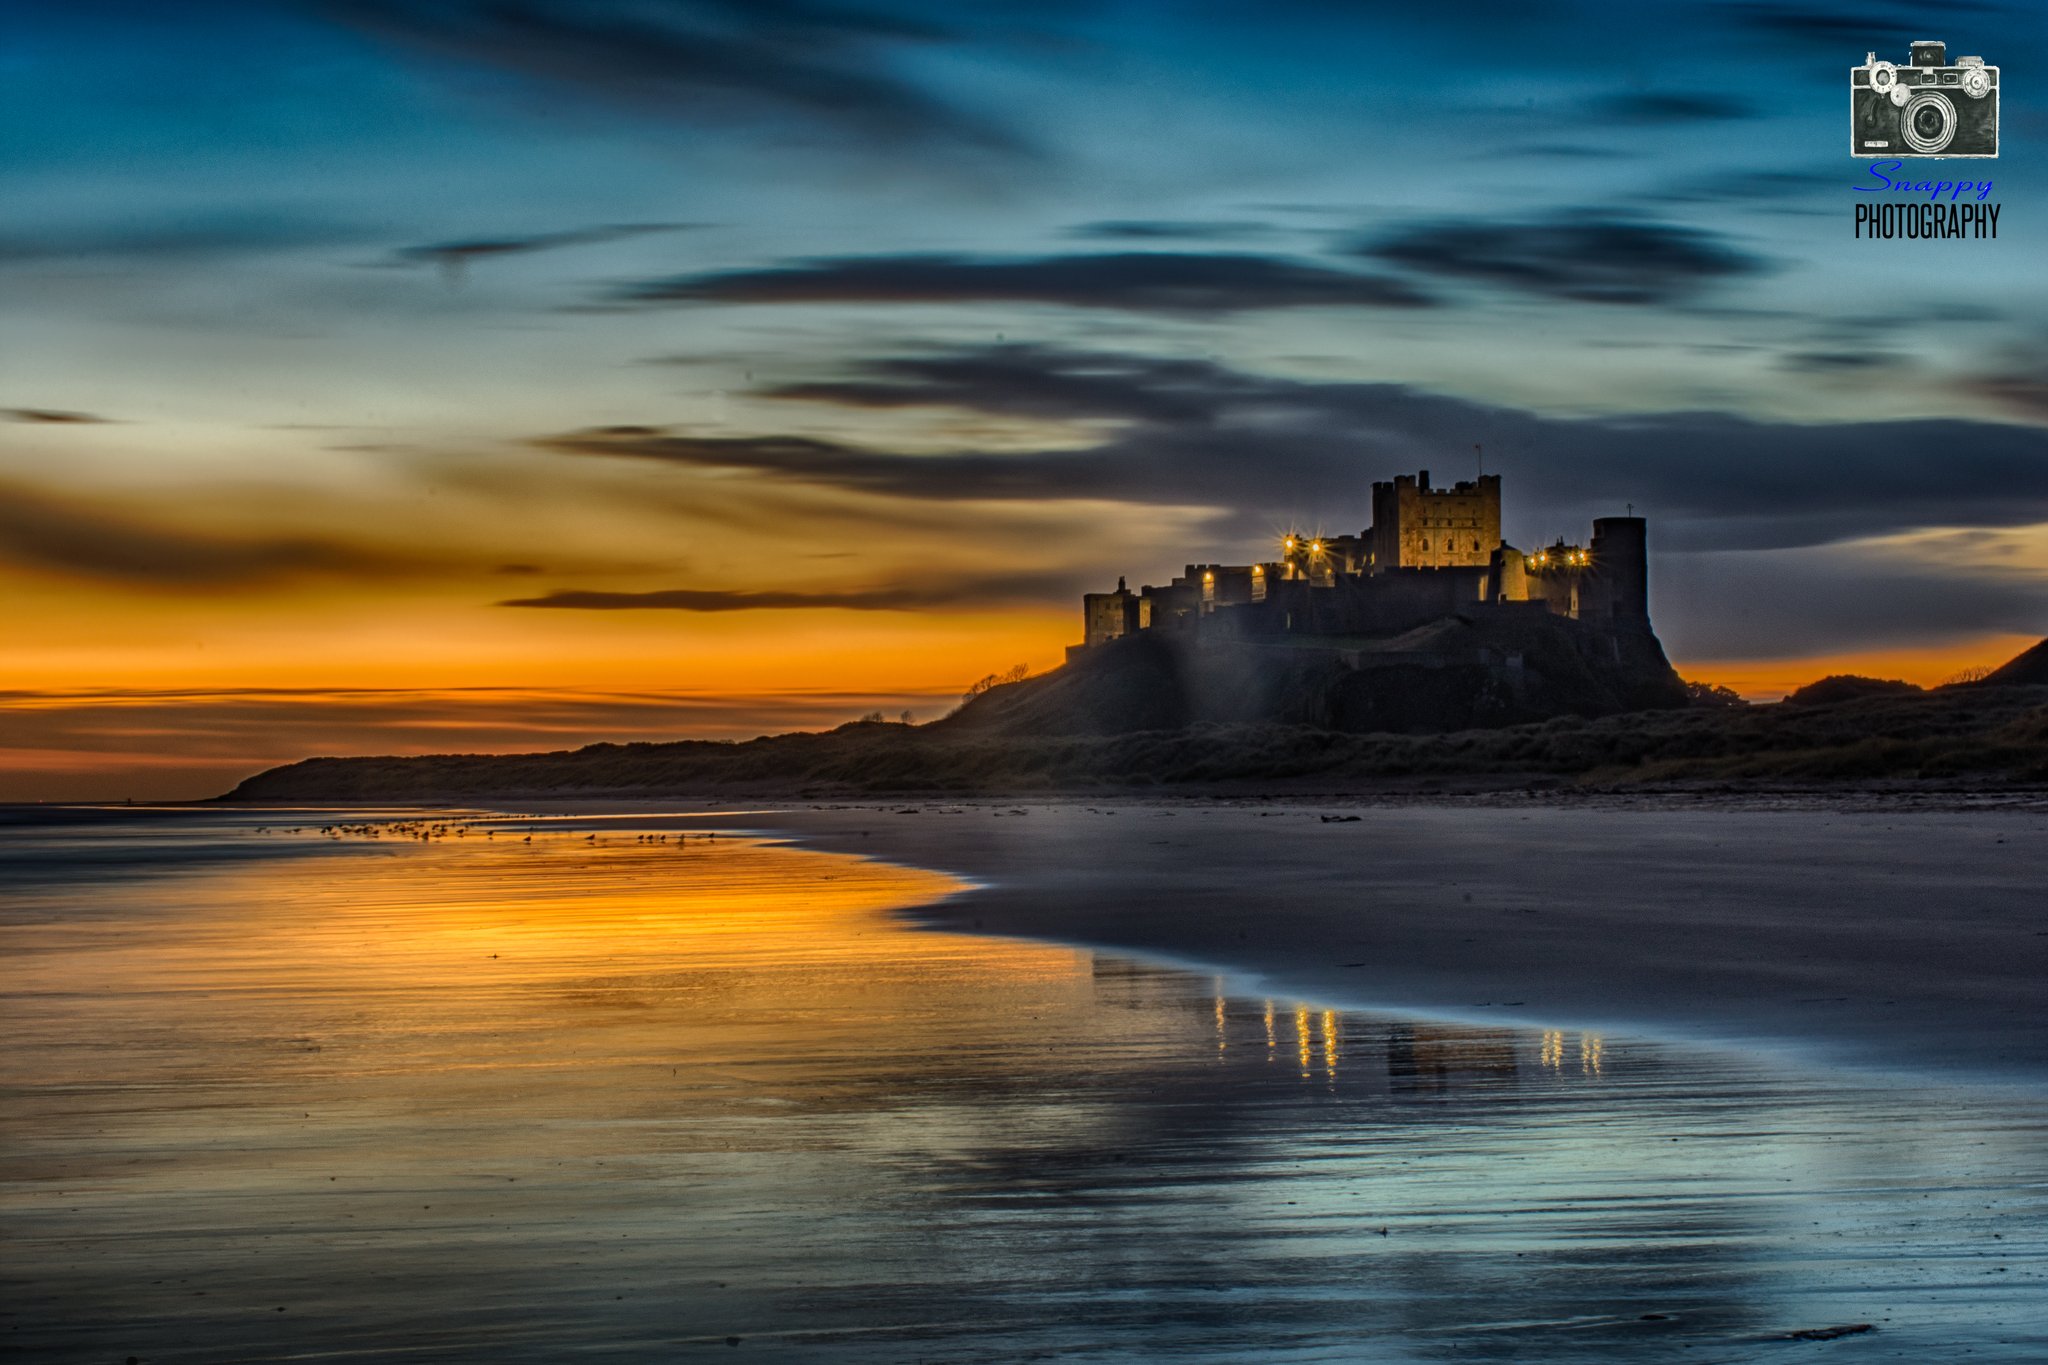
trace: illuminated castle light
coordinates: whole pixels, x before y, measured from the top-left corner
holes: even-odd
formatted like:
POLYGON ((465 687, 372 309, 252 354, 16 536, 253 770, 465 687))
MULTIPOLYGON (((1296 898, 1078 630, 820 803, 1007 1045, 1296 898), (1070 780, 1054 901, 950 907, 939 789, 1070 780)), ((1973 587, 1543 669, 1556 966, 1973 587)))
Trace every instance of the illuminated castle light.
POLYGON ((1633 515, 1595 519, 1587 545, 1557 543, 1527 554, 1501 537, 1500 477, 1489 474, 1439 490, 1426 470, 1372 485, 1372 526, 1356 535, 1312 536, 1292 531, 1280 538, 1275 559, 1255 564, 1191 564, 1168 584, 1131 591, 1121 578, 1114 592, 1084 594, 1084 649, 1150 631, 1207 633, 1247 640, 1263 637, 1385 637, 1450 616, 1556 614, 1620 635, 1649 634, 1645 521, 1633 515))

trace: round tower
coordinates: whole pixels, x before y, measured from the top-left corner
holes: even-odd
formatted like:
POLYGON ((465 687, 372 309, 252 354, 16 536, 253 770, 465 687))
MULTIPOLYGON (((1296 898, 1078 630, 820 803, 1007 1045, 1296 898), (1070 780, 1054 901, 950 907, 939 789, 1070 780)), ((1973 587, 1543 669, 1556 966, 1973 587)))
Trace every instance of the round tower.
POLYGON ((1503 542, 1490 555, 1490 586, 1492 600, 1496 602, 1521 602, 1529 599, 1527 567, 1524 554, 1513 546, 1503 542))
POLYGON ((1626 516, 1595 519, 1590 548, 1592 568, 1609 616, 1615 624, 1648 627, 1646 524, 1642 517, 1626 516))

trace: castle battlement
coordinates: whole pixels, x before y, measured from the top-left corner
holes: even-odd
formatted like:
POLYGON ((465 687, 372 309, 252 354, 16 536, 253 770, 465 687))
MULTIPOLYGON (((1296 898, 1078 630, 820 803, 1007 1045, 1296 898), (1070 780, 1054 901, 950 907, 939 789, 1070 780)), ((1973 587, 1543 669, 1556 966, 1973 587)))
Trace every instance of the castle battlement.
POLYGON ((1596 518, 1587 545, 1558 543, 1526 554, 1501 538, 1501 479, 1494 474, 1436 489, 1426 470, 1371 485, 1372 526, 1354 536, 1284 535, 1272 560, 1249 564, 1190 564, 1168 584, 1131 591, 1121 578, 1115 592, 1084 594, 1084 648, 1146 631, 1217 631, 1236 639, 1279 636, 1386 636, 1475 608, 1519 606, 1546 611, 1613 632, 1649 634, 1645 521, 1635 516, 1596 518))

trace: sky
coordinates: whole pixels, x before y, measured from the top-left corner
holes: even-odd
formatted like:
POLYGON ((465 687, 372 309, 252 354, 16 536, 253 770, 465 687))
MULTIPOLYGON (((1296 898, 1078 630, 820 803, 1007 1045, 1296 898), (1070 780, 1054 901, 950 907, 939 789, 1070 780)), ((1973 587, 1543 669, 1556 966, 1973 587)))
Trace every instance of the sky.
POLYGON ((827 0, 405 0, 0 4, 0 800, 203 797, 268 764, 321 754, 559 749, 587 741, 747 736, 883 714, 935 718, 984 673, 1055 666, 1080 633, 1078 593, 1266 555, 1283 530, 1360 531, 1375 478, 1501 473, 1506 538, 1527 548, 1629 508, 1650 519, 1653 619, 1680 672, 1764 698, 1831 671, 1931 681, 2006 658, 2048 631, 2047 27, 2032 4, 1675 2, 1667 4, 831 3, 827 0), (2001 67, 2000 157, 1912 168, 1993 183, 1996 241, 1855 241, 1850 218, 1869 165, 1847 155, 1848 68, 1930 36, 2001 67))

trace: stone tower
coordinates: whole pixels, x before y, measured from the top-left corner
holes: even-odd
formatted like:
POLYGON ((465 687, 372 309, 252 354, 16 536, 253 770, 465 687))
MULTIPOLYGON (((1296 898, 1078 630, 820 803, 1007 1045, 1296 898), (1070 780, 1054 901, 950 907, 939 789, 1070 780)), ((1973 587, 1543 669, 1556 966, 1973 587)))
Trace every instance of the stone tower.
POLYGON ((1417 567, 1486 567, 1500 544, 1500 476, 1483 474, 1474 482, 1462 481, 1447 489, 1432 489, 1427 469, 1414 476, 1404 475, 1372 485, 1372 572, 1417 567))
POLYGON ((1589 616, 1621 628, 1649 631, 1647 584, 1646 522, 1643 517, 1626 516, 1595 519, 1590 547, 1591 568, 1582 605, 1582 616, 1589 616))

